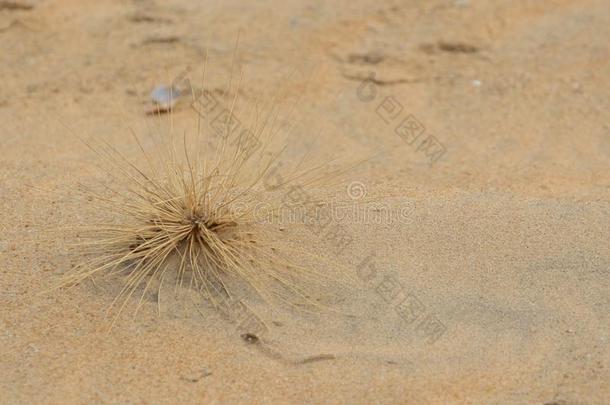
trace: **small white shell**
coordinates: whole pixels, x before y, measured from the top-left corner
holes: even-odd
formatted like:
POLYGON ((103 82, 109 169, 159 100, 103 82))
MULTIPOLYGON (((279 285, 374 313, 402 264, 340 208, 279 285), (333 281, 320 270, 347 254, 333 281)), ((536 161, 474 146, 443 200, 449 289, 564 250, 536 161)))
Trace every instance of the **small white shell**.
POLYGON ((154 88, 150 95, 153 102, 157 105, 160 110, 169 110, 173 108, 181 94, 179 90, 174 87, 161 85, 154 88))

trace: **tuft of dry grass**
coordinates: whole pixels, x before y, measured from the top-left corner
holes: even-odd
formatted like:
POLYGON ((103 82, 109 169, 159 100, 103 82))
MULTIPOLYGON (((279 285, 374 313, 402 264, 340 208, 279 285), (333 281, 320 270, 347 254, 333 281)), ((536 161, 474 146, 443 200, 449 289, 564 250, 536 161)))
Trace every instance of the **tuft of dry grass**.
MULTIPOLYGON (((301 187, 332 184, 347 168, 333 170, 326 164, 302 168, 312 158, 305 152, 298 160, 292 155, 285 159, 287 144, 277 137, 283 127, 278 122, 279 110, 277 96, 262 111, 258 103, 247 112, 248 131, 231 137, 228 124, 221 134, 214 135, 205 117, 198 113, 195 132, 176 135, 172 129, 174 116, 169 113, 170 130, 145 139, 131 132, 133 142, 141 152, 140 161, 128 158, 113 145, 103 142, 85 142, 104 163, 104 180, 99 186, 80 186, 87 205, 94 208, 95 215, 87 216, 84 225, 76 227, 79 237, 76 249, 85 259, 62 277, 61 285, 75 285, 89 278, 121 274, 125 283, 114 302, 119 315, 136 291, 140 296, 136 312, 147 293, 156 289, 160 298, 165 279, 174 279, 175 288, 186 286, 198 290, 216 307, 228 306, 235 298, 235 290, 245 287, 264 300, 304 308, 320 307, 316 293, 334 283, 341 284, 343 275, 324 273, 311 266, 298 264, 299 258, 319 257, 303 248, 288 244, 281 224, 267 219, 278 218, 279 211, 296 204, 285 196, 297 184, 301 187), (282 164, 281 176, 271 174, 281 159, 282 164)), ((297 201, 297 205, 318 204, 320 200, 309 195, 307 201, 297 201)), ((237 96, 231 102, 230 114, 235 114, 237 102, 237 96)))

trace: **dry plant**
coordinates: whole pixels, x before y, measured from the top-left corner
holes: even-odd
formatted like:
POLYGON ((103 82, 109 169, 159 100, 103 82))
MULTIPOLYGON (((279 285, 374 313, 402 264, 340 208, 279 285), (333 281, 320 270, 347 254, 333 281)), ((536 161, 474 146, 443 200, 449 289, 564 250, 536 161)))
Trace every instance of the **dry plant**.
MULTIPOLYGON (((136 310, 140 307, 147 292, 157 290, 160 298, 165 279, 174 279, 175 288, 187 286, 202 292, 206 299, 216 307, 228 306, 235 298, 235 288, 247 287, 263 300, 307 309, 322 307, 316 294, 332 285, 340 286, 349 276, 322 272, 313 265, 318 254, 308 253, 307 248, 288 243, 282 224, 260 219, 277 217, 278 212, 296 203, 285 196, 294 185, 307 189, 330 184, 352 166, 332 169, 330 163, 304 168, 304 163, 312 158, 306 153, 299 159, 285 158, 287 146, 279 135, 283 129, 279 122, 281 98, 277 94, 265 107, 256 102, 246 113, 249 131, 231 136, 228 119, 222 134, 214 135, 202 114, 197 114, 196 131, 175 135, 172 112, 167 115, 169 130, 155 135, 145 138, 131 132, 134 143, 141 152, 140 163, 128 158, 113 145, 89 140, 84 142, 104 161, 104 180, 100 186, 80 186, 88 206, 95 207, 95 214, 86 217, 86 224, 77 228, 79 238, 76 249, 86 259, 62 276, 61 285, 75 285, 91 277, 122 274, 126 282, 112 305, 119 315, 136 291, 140 296, 136 310), (281 159, 283 161, 281 177, 275 176, 272 187, 267 182, 270 172, 281 159), (298 263, 305 258, 310 265, 298 263)), ((298 201, 297 204, 317 205, 320 200, 310 195, 307 201, 298 201)), ((230 116, 235 115, 238 99, 234 95, 230 108, 230 116)))

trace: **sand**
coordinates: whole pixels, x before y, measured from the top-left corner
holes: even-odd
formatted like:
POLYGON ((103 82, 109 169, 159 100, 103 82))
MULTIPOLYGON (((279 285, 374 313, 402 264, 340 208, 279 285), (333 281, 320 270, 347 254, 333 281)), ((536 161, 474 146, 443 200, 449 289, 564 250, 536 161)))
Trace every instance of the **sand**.
MULTIPOLYGON (((0 103, 0 403, 399 403, 606 404, 610 395, 610 248, 610 9, 606 0, 492 1, 256 1, 82 2, 68 1, 0 1, 0 72, 3 84, 0 103), (223 99, 239 31, 239 62, 246 72, 239 96, 245 100, 268 97, 280 87, 299 97, 289 136, 295 144, 311 145, 317 157, 375 155, 368 163, 349 173, 338 192, 378 204, 365 220, 344 217, 329 229, 346 235, 295 233, 296 242, 332 257, 355 276, 359 285, 348 295, 337 292, 336 305, 356 315, 327 314, 309 315, 279 309, 269 330, 244 337, 250 326, 237 325, 204 305, 197 311, 183 299, 167 297, 162 315, 156 315, 157 303, 151 299, 137 316, 123 315, 110 332, 100 327, 121 279, 39 295, 79 258, 68 254, 65 239, 41 243, 50 228, 87 221, 73 187, 101 177, 92 162, 95 158, 68 130, 119 145, 127 156, 137 155, 137 148, 125 141, 129 125, 142 133, 165 122, 145 115, 150 91, 190 68, 199 68, 207 48, 211 73, 207 84, 223 99)), ((177 128, 191 128, 195 112, 182 104, 172 115, 177 128)))

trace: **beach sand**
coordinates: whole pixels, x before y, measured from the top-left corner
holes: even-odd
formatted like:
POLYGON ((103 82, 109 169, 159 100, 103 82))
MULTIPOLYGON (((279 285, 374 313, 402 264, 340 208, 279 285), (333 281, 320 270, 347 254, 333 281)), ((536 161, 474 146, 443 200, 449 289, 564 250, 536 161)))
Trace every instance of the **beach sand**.
MULTIPOLYGON (((342 403, 607 404, 610 397, 610 43, 610 9, 606 0, 390 1, 280 1, 24 1, 0 2, 0 123, 0 403, 342 403), (60 274, 80 259, 66 252, 67 240, 41 241, 50 229, 87 222, 73 188, 101 177, 94 157, 73 134, 108 141, 129 157, 138 155, 137 147, 127 140, 131 125, 140 133, 166 126, 168 117, 146 117, 150 91, 190 70, 197 79, 207 49, 210 73, 206 83, 224 102, 238 33, 238 63, 245 71, 239 97, 247 102, 271 96, 279 87, 298 97, 288 139, 312 146, 312 154, 321 158, 373 156, 369 161, 346 175, 336 192, 357 201, 365 218, 344 216, 315 236, 293 228, 296 242, 334 260, 358 281, 353 291, 330 297, 344 313, 305 314, 280 308, 264 332, 254 332, 204 305, 196 309, 185 299, 166 294, 161 316, 153 299, 134 318, 128 309, 109 332, 101 327, 106 311, 121 287, 120 278, 45 293, 60 274)), ((180 103, 171 117, 178 130, 193 128, 194 110, 180 103)), ((253 310, 269 311, 261 302, 253 310)))

